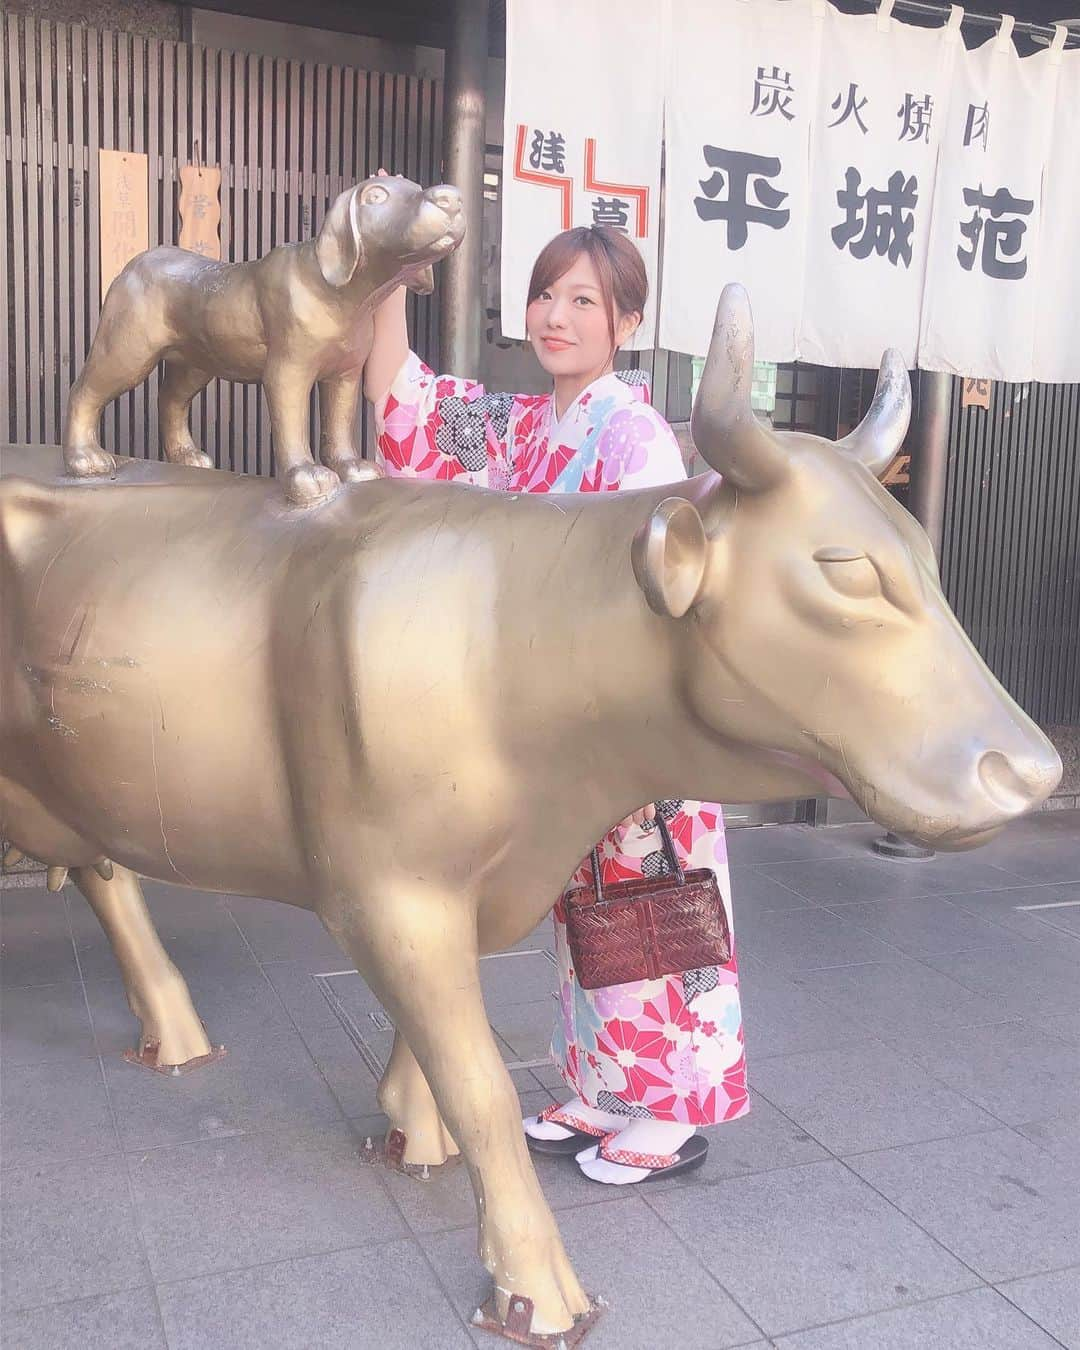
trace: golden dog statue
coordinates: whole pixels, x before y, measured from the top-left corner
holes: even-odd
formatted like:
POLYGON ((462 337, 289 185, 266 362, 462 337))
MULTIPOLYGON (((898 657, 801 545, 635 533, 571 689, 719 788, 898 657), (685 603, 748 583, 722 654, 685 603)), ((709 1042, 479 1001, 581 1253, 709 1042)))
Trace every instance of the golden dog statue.
POLYGON ((1049 795, 1062 772, 1055 749, 990 674, 947 606, 926 534, 877 481, 903 440, 911 407, 907 375, 897 353, 887 355, 866 421, 841 443, 765 429, 750 411, 753 335, 745 293, 727 288, 692 420, 696 445, 714 471, 682 484, 616 494, 517 497, 457 485, 388 480, 347 485, 318 512, 290 510, 268 481, 128 460, 112 482, 76 487, 19 452, 0 483, 0 834, 50 865, 53 886, 70 866, 117 953, 147 1059, 172 1064, 211 1053, 182 978, 155 935, 135 873, 189 886, 276 899, 316 911, 391 1015, 397 1036, 379 1091, 391 1126, 406 1136, 405 1162, 436 1164, 460 1149, 477 1195, 482 1259, 495 1280, 494 1316, 544 1335, 565 1331, 590 1310, 529 1160, 518 1101, 483 1008, 477 958, 519 942, 544 916, 595 839, 642 802, 667 797, 755 801, 847 792, 884 827, 939 848, 973 847, 1049 795))
POLYGON ((67 472, 79 477, 115 473, 117 459, 102 449, 97 436, 100 418, 107 403, 139 384, 162 359, 167 365, 159 396, 159 421, 164 454, 170 462, 213 467, 192 439, 187 418, 192 398, 214 378, 263 384, 270 410, 277 471, 290 501, 305 506, 328 498, 340 483, 377 476, 359 457, 355 432, 360 376, 372 342, 372 309, 402 281, 423 293, 433 289, 431 263, 450 254, 461 241, 466 226, 459 192, 447 184, 425 190, 401 177, 378 176, 355 186, 336 198, 315 240, 279 246, 257 261, 227 265, 169 245, 133 257, 109 288, 88 358, 70 393, 62 437, 67 472), (308 435, 310 392, 319 383, 321 424, 320 465, 314 463, 308 435))

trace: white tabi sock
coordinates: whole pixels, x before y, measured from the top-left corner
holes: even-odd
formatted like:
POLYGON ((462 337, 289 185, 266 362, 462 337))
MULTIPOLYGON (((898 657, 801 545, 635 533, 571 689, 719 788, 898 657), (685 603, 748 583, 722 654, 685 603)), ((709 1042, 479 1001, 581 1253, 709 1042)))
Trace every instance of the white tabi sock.
MULTIPOLYGON (((611 1114, 589 1106, 579 1098, 575 1098, 562 1105, 563 1109, 570 1115, 576 1116, 591 1125, 608 1132, 620 1130, 628 1123, 627 1117, 611 1114)), ((523 1125, 526 1133, 535 1138, 555 1141, 569 1138, 573 1131, 553 1121, 542 1121, 537 1115, 524 1118, 523 1125)))

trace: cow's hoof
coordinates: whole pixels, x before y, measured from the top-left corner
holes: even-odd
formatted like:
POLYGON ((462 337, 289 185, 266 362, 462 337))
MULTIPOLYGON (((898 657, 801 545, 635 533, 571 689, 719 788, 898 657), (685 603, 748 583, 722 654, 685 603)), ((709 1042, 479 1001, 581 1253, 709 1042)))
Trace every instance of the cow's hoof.
POLYGON ((200 468, 214 468, 214 462, 206 453, 191 445, 166 450, 166 459, 171 463, 200 468))
MULTIPOLYGON (((506 1328, 512 1328, 520 1316, 521 1329, 539 1337, 566 1334, 594 1308, 593 1302, 585 1292, 571 1266, 553 1220, 530 1224, 521 1213, 514 1216, 509 1225, 501 1226, 489 1207, 480 1212, 480 1254, 485 1266, 494 1279, 494 1318, 506 1328), (550 1228, 546 1239, 541 1235, 544 1227, 550 1228), (514 1301, 526 1305, 515 1310, 514 1301)), ((543 1340, 524 1343, 543 1344, 543 1340)))
POLYGON ((80 478, 111 476, 115 474, 117 469, 117 457, 97 446, 86 445, 64 448, 65 470, 69 475, 80 478))
POLYGON ((500 1316, 497 1297, 494 1293, 472 1314, 471 1321, 472 1325, 523 1345, 553 1350, 571 1350, 580 1345, 596 1323, 607 1304, 599 1295, 591 1301, 588 1311, 575 1317, 571 1327, 561 1332, 538 1332, 533 1330, 533 1305, 531 1299, 512 1294, 507 1305, 506 1318, 500 1316))
POLYGON ((335 472, 342 482, 348 483, 373 481, 385 477, 384 472, 372 462, 363 460, 357 457, 338 459, 330 462, 328 466, 335 472))
POLYGON ((128 1050, 123 1053, 124 1060, 136 1066, 147 1068, 159 1073, 174 1076, 214 1062, 228 1054, 224 1045, 210 1047, 207 1053, 193 1056, 181 1062, 170 1062, 162 1056, 160 1043, 152 1041, 142 1042, 139 1050, 128 1050))
POLYGON ((294 505, 308 507, 316 505, 331 498, 340 488, 341 483, 336 473, 322 465, 303 464, 290 469, 284 476, 285 497, 294 505))

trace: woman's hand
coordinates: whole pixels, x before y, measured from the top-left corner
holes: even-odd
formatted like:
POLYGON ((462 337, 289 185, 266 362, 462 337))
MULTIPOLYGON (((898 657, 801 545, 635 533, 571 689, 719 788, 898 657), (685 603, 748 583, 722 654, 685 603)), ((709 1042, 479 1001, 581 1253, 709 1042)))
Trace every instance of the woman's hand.
POLYGON ((647 822, 655 821, 656 815, 656 808, 655 803, 651 803, 633 812, 620 822, 619 828, 628 829, 634 825, 641 827, 647 822))
MULTIPOLYGON (((406 293, 404 285, 399 285, 373 311, 373 333, 372 346, 363 372, 363 389, 365 397, 374 404, 385 396, 408 354, 409 343, 406 319, 406 293)), ((377 177, 391 176, 381 166, 377 172, 377 177)))

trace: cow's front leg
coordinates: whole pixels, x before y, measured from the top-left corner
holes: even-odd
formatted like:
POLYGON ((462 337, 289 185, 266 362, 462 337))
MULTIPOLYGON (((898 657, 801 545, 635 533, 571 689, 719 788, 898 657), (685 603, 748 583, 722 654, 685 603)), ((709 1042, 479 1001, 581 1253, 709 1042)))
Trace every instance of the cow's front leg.
POLYGON ((287 498, 296 505, 312 506, 329 499, 340 488, 340 480, 334 471, 313 461, 308 433, 310 395, 315 382, 314 372, 292 361, 271 357, 264 372, 264 389, 270 409, 277 476, 282 481, 287 498))
POLYGON ((400 1130, 407 1140, 403 1161, 410 1164, 443 1165, 449 1156, 457 1155, 460 1151, 443 1121, 427 1081, 406 1041, 399 1031, 395 1031, 393 1049, 378 1089, 378 1101, 388 1117, 391 1130, 400 1130))
POLYGON ((152 1068, 180 1066, 214 1056, 215 1051, 193 1006, 185 981, 163 948, 145 904, 137 876, 114 863, 111 880, 104 880, 92 866, 73 869, 70 875, 94 911, 105 932, 120 967, 129 1006, 141 1024, 136 1059, 152 1068))
POLYGON ((504 1320, 514 1295, 532 1300, 532 1331, 549 1334, 566 1330, 591 1306, 566 1256, 555 1222, 541 1190, 526 1147, 518 1099, 487 1020, 480 989, 475 913, 460 897, 388 891, 351 911, 325 917, 327 925, 345 948, 406 1039, 432 1091, 437 1106, 469 1169, 479 1214, 481 1258, 494 1280, 497 1311, 504 1320))
POLYGON ((323 464, 334 471, 343 482, 365 481, 383 476, 374 465, 365 461, 358 454, 356 424, 360 385, 358 376, 353 375, 324 380, 319 383, 320 413, 320 457, 323 464))

